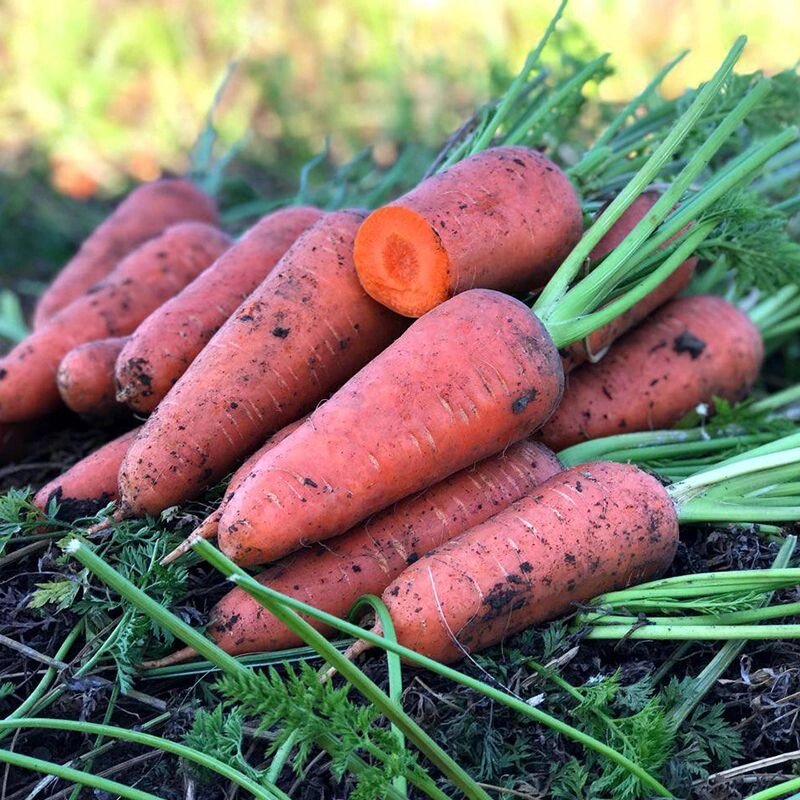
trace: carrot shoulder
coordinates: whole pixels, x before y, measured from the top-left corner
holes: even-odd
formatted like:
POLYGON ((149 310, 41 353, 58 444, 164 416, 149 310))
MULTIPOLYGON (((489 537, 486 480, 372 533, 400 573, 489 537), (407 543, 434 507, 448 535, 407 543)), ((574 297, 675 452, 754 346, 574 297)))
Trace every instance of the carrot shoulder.
POLYGON ((652 578, 664 571, 672 561, 678 542, 678 521, 672 500, 656 479, 628 464, 598 463, 564 471, 542 484, 537 490, 487 521, 420 558, 385 589, 382 596, 391 614, 399 643, 441 662, 451 662, 493 644, 533 624, 556 617, 598 594, 652 578))
POLYGON ((65 266, 39 299, 34 315, 34 328, 39 328, 59 311, 108 275, 122 259, 146 241, 156 236, 175 223, 192 220, 214 224, 218 222, 214 201, 200 189, 188 181, 179 179, 164 179, 145 184, 134 189, 105 221, 85 240, 77 254, 65 266))
POLYGON ((217 229, 200 222, 185 222, 173 226, 126 257, 108 277, 59 312, 45 325, 36 330, 0 361, 0 421, 24 421, 39 417, 59 407, 61 402, 56 381, 56 373, 61 359, 77 345, 98 339, 121 336, 131 333, 146 316, 185 285, 217 258, 229 244, 229 238, 217 229))
POLYGON ((580 441, 621 433, 670 427, 698 404, 711 402, 715 395, 734 402, 745 396, 758 376, 763 358, 763 344, 758 329, 743 312, 719 296, 692 296, 671 301, 638 327, 626 334, 599 363, 584 365, 570 374, 562 403, 540 432, 541 440, 557 451, 580 441))
POLYGON ((380 302, 403 315, 418 317, 457 293, 478 287, 516 292, 542 286, 580 238, 583 226, 580 200, 565 174, 549 159, 537 152, 521 146, 502 146, 480 152, 427 179, 398 200, 373 212, 363 224, 356 239, 355 260, 359 277, 367 292, 380 302))
POLYGON ((199 494, 209 483, 220 478, 275 431, 308 412, 398 336, 404 321, 368 297, 358 282, 352 260, 353 239, 364 212, 344 211, 327 214, 296 241, 269 275, 217 332, 153 413, 126 458, 120 473, 121 506, 133 515, 155 513, 199 494))
POLYGON ((114 376, 114 370, 117 358, 130 337, 109 337, 80 345, 67 353, 59 364, 57 375, 58 390, 66 406, 76 413, 89 417, 100 418, 109 418, 125 408, 117 403, 114 376))
POLYGON ((73 521, 78 518, 92 516, 118 497, 117 478, 119 467, 125 453, 139 430, 135 428, 101 447, 74 465, 61 475, 41 488, 34 497, 34 504, 44 512, 52 501, 59 505, 58 518, 67 521, 73 521))
POLYGON ((265 217, 250 229, 212 265, 174 297, 156 310, 139 326, 120 355, 116 371, 117 399, 142 414, 152 411, 223 323, 267 275, 300 234, 320 218, 322 212, 315 208, 299 206, 280 210, 265 217))
POLYGON ((544 327, 524 304, 498 292, 476 289, 459 295, 418 319, 398 340, 366 366, 277 448, 265 455, 225 508, 219 528, 219 544, 225 553, 242 565, 269 562, 310 542, 337 536, 373 513, 499 451, 530 434, 553 412, 560 399, 564 378, 558 353, 544 327))

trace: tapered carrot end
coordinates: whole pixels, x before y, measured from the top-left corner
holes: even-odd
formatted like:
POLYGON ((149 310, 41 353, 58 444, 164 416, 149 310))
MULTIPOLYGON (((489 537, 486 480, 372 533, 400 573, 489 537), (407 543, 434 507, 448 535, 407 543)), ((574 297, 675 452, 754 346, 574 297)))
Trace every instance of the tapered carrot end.
POLYGON ((160 659, 142 662, 138 665, 140 669, 147 670, 170 666, 181 663, 199 654, 191 647, 186 647, 160 659))
POLYGON ((105 520, 87 528, 86 533, 87 536, 91 536, 102 532, 110 528, 115 524, 128 518, 129 518, 129 514, 121 508, 119 508, 114 512, 112 516, 105 520))
POLYGON ((160 565, 165 566, 174 561, 185 553, 191 550, 193 543, 199 539, 210 539, 217 535, 218 523, 221 516, 221 509, 218 509, 211 514, 184 540, 161 560, 160 565))
POLYGON ((366 292, 379 302, 400 314, 410 317, 418 317, 448 299, 453 293, 450 261, 444 246, 435 228, 420 214, 402 206, 387 206, 374 211, 362 224, 355 239, 354 258, 359 279, 366 292))
MULTIPOLYGON (((376 646, 362 639, 358 639, 351 644, 343 653, 344 657, 351 661, 376 646)), ((320 683, 323 684, 334 677, 338 670, 332 666, 320 675, 320 683)), ((376 621, 371 630, 371 632, 377 635, 382 635, 382 628, 379 621, 376 621)))

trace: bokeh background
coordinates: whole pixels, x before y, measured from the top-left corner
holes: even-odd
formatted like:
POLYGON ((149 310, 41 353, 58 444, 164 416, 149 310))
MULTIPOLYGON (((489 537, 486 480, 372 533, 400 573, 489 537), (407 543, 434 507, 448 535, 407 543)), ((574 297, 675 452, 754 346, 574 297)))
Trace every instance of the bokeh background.
MULTIPOLYGON (((389 164, 402 143, 412 141, 434 148, 479 103, 519 68, 557 6, 556 0, 128 0, 2 0, 0 12, 0 287, 13 285, 18 294, 31 294, 98 220, 113 199, 133 182, 155 178, 164 170, 182 172, 226 71, 237 62, 213 114, 222 151, 239 142, 238 167, 263 196, 292 190, 302 164, 322 149, 329 135, 331 158, 344 162, 366 145, 374 145, 376 159, 389 164)), ((578 56, 610 51, 616 74, 601 87, 604 99, 623 99, 640 89, 664 62, 686 47, 693 51, 664 85, 669 94, 708 77, 738 33, 747 32, 751 41, 739 69, 778 70, 792 65, 799 56, 800 2, 778 0, 571 0, 560 28, 558 46, 578 56)), ((0 316, 8 324, 10 298, 4 293, 0 316)))

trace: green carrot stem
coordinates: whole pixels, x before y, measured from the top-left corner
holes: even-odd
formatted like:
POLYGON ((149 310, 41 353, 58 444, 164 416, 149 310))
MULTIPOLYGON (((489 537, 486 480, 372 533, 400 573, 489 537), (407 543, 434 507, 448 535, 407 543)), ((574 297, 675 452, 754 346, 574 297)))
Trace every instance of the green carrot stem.
POLYGON ((40 759, 27 756, 7 750, 0 749, 0 763, 5 763, 19 768, 50 775, 75 783, 94 788, 107 793, 114 797, 125 798, 125 800, 165 800, 161 797, 105 778, 40 759))
POLYGON ((0 730, 27 729, 49 729, 71 731, 131 742, 167 752, 215 772, 249 792, 255 797, 270 800, 277 798, 281 800, 289 800, 288 796, 276 786, 262 786, 227 764, 213 757, 182 744, 153 735, 130 729, 115 726, 54 718, 20 718, 0 721, 0 730))
POLYGON ((214 547, 204 540, 198 540, 193 545, 193 549, 230 579, 234 584, 242 588, 271 611, 282 606, 311 617, 370 644, 395 653, 405 659, 481 693, 605 756, 637 777, 642 783, 660 796, 671 797, 671 793, 643 769, 619 752, 583 732, 505 692, 419 654, 412 650, 306 604, 263 586, 246 574, 214 547))
MULTIPOLYGON (((745 800, 776 800, 789 792, 793 792, 800 789, 800 778, 793 778, 762 790, 746 797, 745 800)), ((794 795, 784 800, 795 800, 799 795, 794 795)))
MULTIPOLYGON (((717 95, 721 86, 730 74, 743 49, 746 39, 740 36, 712 79, 700 90, 687 110, 675 123, 671 130, 637 174, 615 198, 561 265, 538 298, 534 308, 539 317, 546 320, 565 295, 570 285, 583 268, 584 262, 594 248, 627 208, 657 176, 660 170, 670 159, 678 147, 690 132, 707 107, 717 95)), ((636 237, 641 239, 618 260, 624 261, 642 242, 645 237, 636 237)), ((652 228, 660 222, 651 209, 644 219, 654 220, 652 228)))
POLYGON ((729 640, 733 641, 800 638, 800 624, 774 625, 718 625, 714 624, 689 626, 634 624, 593 626, 585 636, 590 639, 614 639, 708 641, 729 640))
POLYGON ((744 504, 734 506, 721 501, 705 501, 701 499, 695 499, 682 509, 679 518, 682 524, 725 521, 727 523, 774 522, 789 522, 800 519, 800 505, 771 508, 754 504, 750 505, 744 504))
MULTIPOLYGON (((54 667, 49 667, 44 674, 35 688, 16 710, 10 713, 5 719, 10 720, 22 718, 33 708, 34 708, 51 685, 57 676, 58 670, 54 667)), ((59 647, 54 657, 54 661, 63 661, 69 652, 83 627, 82 623, 78 623, 70 632, 59 647)), ((0 740, 5 734, 0 733, 0 740)))

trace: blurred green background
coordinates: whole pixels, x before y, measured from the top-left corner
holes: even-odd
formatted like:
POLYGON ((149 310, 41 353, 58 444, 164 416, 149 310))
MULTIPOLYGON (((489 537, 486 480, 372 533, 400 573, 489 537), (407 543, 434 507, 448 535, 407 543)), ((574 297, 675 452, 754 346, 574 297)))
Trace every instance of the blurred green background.
MULTIPOLYGON (((2 0, 0 10, 0 281, 14 279, 17 290, 35 292, 36 283, 19 285, 19 276, 42 280, 103 214, 107 201, 135 181, 153 179, 163 170, 182 172, 218 86, 232 60, 238 64, 213 115, 222 150, 243 139, 237 166, 265 196, 291 190, 301 165, 322 147, 330 134, 332 159, 343 162, 369 143, 380 162, 391 163, 401 142, 414 141, 435 147, 470 111, 518 68, 557 6, 555 0, 164 0, 2 0)), ((665 85, 671 94, 710 75, 737 33, 746 32, 751 40, 740 68, 773 71, 791 65, 798 57, 796 31, 800 30, 800 3, 777 0, 571 0, 562 24, 559 46, 580 55, 611 50, 616 74, 602 86, 603 98, 623 99, 644 85, 662 63, 685 47, 693 51, 665 85)))

